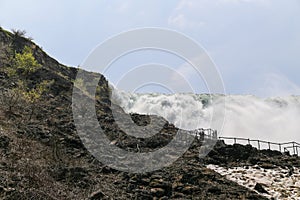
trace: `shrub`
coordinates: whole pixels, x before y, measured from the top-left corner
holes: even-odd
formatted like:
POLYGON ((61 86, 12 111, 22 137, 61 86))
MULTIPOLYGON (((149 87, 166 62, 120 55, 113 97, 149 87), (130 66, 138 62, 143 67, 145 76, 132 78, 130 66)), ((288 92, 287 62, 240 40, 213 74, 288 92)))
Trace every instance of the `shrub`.
POLYGON ((12 30, 13 34, 17 37, 25 37, 26 33, 26 31, 25 30, 13 29, 12 30))
POLYGON ((9 78, 8 82, 13 83, 13 87, 7 87, 2 92, 2 97, 0 101, 2 105, 1 107, 6 109, 7 112, 12 113, 20 112, 20 108, 19 104, 27 104, 22 106, 22 110, 26 113, 21 113, 29 116, 28 118, 29 122, 33 117, 36 105, 40 100, 43 94, 49 90, 49 86, 54 82, 52 81, 43 81, 40 83, 36 83, 29 79, 29 75, 39 69, 41 66, 34 57, 32 51, 29 47, 25 46, 22 53, 15 53, 12 65, 6 68, 6 72, 9 78))

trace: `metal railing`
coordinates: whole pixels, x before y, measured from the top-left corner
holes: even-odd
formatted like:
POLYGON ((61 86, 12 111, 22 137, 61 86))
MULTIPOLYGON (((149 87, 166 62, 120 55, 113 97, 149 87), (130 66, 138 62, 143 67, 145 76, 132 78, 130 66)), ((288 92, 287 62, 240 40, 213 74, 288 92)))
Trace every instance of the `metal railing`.
POLYGON ((217 137, 221 140, 233 140, 234 144, 240 143, 238 142, 241 141, 246 141, 249 145, 254 146, 253 144, 257 144, 257 146, 258 150, 265 149, 267 148, 262 148, 262 145, 265 144, 267 145, 269 150, 277 150, 281 152, 290 152, 289 149, 292 149, 293 154, 299 156, 300 150, 300 144, 296 142, 292 142, 278 143, 261 140, 253 140, 248 138, 232 137, 217 137), (279 147, 277 149, 273 148, 274 145, 279 147))
POLYGON ((208 128, 209 129, 200 128, 195 130, 189 131, 189 133, 201 139, 207 138, 208 139, 213 139, 217 140, 218 139, 217 134, 217 130, 212 129, 208 128))

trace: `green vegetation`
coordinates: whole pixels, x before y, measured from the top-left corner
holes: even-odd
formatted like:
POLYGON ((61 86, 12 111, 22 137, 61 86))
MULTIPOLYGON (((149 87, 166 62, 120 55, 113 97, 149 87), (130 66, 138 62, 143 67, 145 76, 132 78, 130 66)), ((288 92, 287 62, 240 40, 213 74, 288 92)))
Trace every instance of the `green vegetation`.
POLYGON ((34 72, 42 66, 37 62, 32 53, 32 50, 27 46, 26 46, 23 51, 22 53, 16 53, 14 61, 14 66, 11 68, 10 69, 11 74, 9 75, 15 75, 19 72, 18 71, 22 72, 19 74, 22 75, 26 80, 26 78, 29 74, 30 73, 34 72))
POLYGON ((30 79, 30 75, 40 69, 41 65, 37 61, 33 55, 32 50, 26 45, 21 53, 14 53, 13 57, 8 60, 12 60, 10 66, 6 66, 4 70, 8 76, 8 77, 11 82, 8 84, 12 85, 9 90, 2 90, 2 96, 0 100, 2 107, 6 107, 5 112, 9 115, 15 115, 21 112, 24 114, 28 115, 29 122, 33 117, 36 106, 36 104, 40 102, 42 95, 49 90, 49 86, 54 82, 52 81, 44 81, 37 83, 30 79))

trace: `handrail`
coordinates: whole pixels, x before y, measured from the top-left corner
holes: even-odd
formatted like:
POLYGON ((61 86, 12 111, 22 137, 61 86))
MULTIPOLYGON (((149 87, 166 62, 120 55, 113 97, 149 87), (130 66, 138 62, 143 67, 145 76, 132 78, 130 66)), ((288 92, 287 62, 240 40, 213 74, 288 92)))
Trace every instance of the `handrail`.
POLYGON ((300 145, 299 143, 292 141, 294 142, 288 142, 280 143, 272 142, 261 140, 257 140, 245 138, 237 137, 219 137, 217 138, 224 139, 231 139, 244 140, 249 141, 247 140, 254 141, 259 141, 263 143, 268 143, 277 145, 276 144, 286 145, 284 144, 290 144, 294 143, 295 144, 300 145))
POLYGON ((289 152, 289 150, 287 150, 292 148, 294 155, 295 155, 299 156, 300 152, 300 143, 296 142, 282 142, 284 143, 272 142, 263 140, 253 139, 238 137, 225 137, 227 136, 221 137, 217 137, 217 130, 212 129, 208 128, 207 129, 201 128, 194 130, 188 132, 191 134, 192 134, 201 139, 207 138, 215 140, 219 139, 220 140, 224 139, 227 140, 233 140, 235 145, 239 141, 248 141, 248 145, 253 145, 250 143, 257 142, 257 146, 259 150, 263 149, 261 147, 262 144, 267 144, 269 150, 276 150, 273 148, 271 148, 271 145, 278 145, 278 150, 281 152, 289 152), (292 146, 287 146, 287 145, 291 145, 292 146), (298 150, 299 147, 299 152, 298 150))
POLYGON ((293 151, 294 155, 299 155, 300 151, 298 151, 298 147, 300 150, 300 146, 287 146, 289 147, 284 147, 284 152, 290 152, 288 150, 289 148, 293 148, 293 151))
POLYGON ((194 130, 188 132, 193 135, 194 135, 199 138, 201 139, 202 137, 202 139, 206 137, 207 138, 216 140, 218 139, 217 134, 217 130, 215 130, 210 128, 204 129, 206 128, 201 128, 194 130))
POLYGON ((220 141, 222 139, 229 140, 233 140, 235 145, 239 141, 248 141, 248 145, 249 143, 251 146, 251 142, 257 142, 258 149, 261 150, 261 144, 268 144, 268 149, 270 150, 274 148, 271 148, 271 145, 278 145, 279 149, 277 149, 281 152, 289 152, 288 149, 291 149, 292 147, 294 155, 299 155, 300 151, 298 151, 298 147, 300 150, 300 144, 296 142, 287 142, 281 143, 271 142, 263 140, 251 139, 247 138, 235 137, 218 137, 220 141), (291 146, 284 146, 286 145, 293 145, 291 146))

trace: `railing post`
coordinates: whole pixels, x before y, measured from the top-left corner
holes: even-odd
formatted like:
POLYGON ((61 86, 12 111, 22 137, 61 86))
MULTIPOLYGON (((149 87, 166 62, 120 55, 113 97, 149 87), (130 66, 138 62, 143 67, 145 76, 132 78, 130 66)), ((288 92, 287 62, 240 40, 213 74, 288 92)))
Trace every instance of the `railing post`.
MULTIPOLYGON (((253 142, 257 141, 258 149, 259 150, 261 150, 261 143, 267 143, 268 145, 269 150, 271 150, 271 144, 275 145, 274 146, 278 145, 280 153, 281 152, 288 152, 292 153, 292 152, 287 149, 293 148, 293 156, 294 155, 300 156, 300 152, 298 149, 298 148, 300 149, 300 143, 299 146, 297 142, 281 143, 276 143, 264 141, 258 140, 252 140, 249 138, 245 138, 227 137, 218 137, 218 136, 215 130, 211 129, 201 129, 203 130, 203 134, 205 131, 208 135, 207 136, 211 138, 215 138, 221 140, 221 139, 226 140, 233 140, 234 144, 237 144, 238 140, 240 140, 244 141, 244 140, 248 141, 248 143, 250 146, 252 141, 253 142), (292 146, 286 147, 284 146, 287 144, 292 144, 292 146)), ((198 132, 195 134, 200 136, 205 135, 198 132)), ((273 148, 274 150, 277 148, 273 148)))
POLYGON ((281 153, 281 144, 279 144, 279 150, 281 153))

